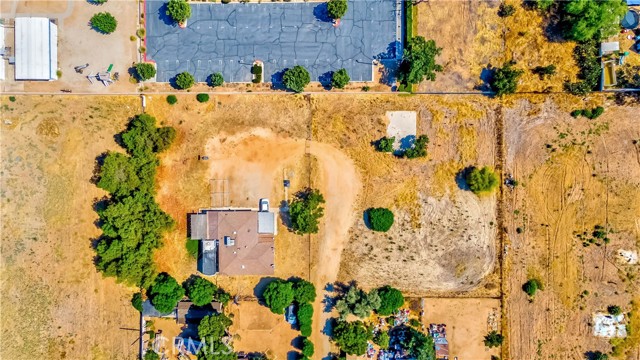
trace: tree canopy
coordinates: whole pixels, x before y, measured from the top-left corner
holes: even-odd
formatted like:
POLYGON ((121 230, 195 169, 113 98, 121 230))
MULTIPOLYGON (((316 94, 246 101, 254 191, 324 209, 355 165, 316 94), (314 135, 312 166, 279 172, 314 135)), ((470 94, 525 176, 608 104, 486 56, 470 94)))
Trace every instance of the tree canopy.
POLYGON ((279 279, 268 284, 263 294, 266 304, 274 314, 284 314, 284 309, 294 301, 294 294, 293 283, 279 279))
POLYGON ((345 15, 348 8, 347 0, 329 0, 327 4, 327 8, 328 14, 332 19, 339 19, 343 17, 345 15))
POLYGON ((142 304, 143 302, 141 293, 138 292, 133 294, 131 301, 132 306, 139 312, 142 312, 143 310, 142 304))
POLYGON ((602 39, 616 34, 620 28, 620 22, 628 10, 625 0, 571 0, 565 2, 561 16, 563 24, 565 28, 565 37, 572 40, 581 41, 585 41, 591 39, 602 39))
POLYGON ((91 26, 99 32, 106 34, 109 34, 115 31, 117 27, 117 21, 113 15, 107 12, 101 12, 93 15, 90 21, 91 26))
POLYGON ((212 302, 214 295, 217 291, 217 287, 210 281, 199 276, 193 276, 186 281, 185 280, 184 287, 186 290, 186 295, 190 298, 194 305, 199 306, 203 306, 212 302))
POLYGON ((401 329, 404 331, 404 335, 401 340, 402 347, 406 349, 416 360, 435 360, 435 351, 433 338, 413 328, 401 329))
POLYGON ((389 230, 394 222, 394 214, 389 209, 383 208, 369 208, 367 212, 369 223, 372 230, 380 232, 385 232, 389 230))
POLYGON ((200 350, 197 355, 199 360, 237 360, 237 356, 233 350, 231 344, 227 345, 221 340, 227 333, 227 328, 233 324, 232 320, 224 314, 214 314, 205 317, 201 320, 198 326, 198 336, 205 345, 200 350))
POLYGON ((466 182, 470 190, 476 194, 487 193, 492 191, 498 186, 499 180, 497 175, 494 171, 486 166, 480 169, 474 167, 474 168, 467 172, 466 177, 466 182))
POLYGON ((214 87, 218 87, 223 85, 224 84, 224 80, 223 75, 219 72, 217 72, 210 75, 210 86, 214 87))
POLYGON ((400 291, 392 287, 387 285, 378 289, 378 294, 380 298, 380 305, 377 309, 376 312, 380 315, 386 316, 390 315, 403 306, 404 302, 404 297, 400 291))
POLYGON ((321 206, 325 201, 321 193, 315 189, 307 189, 297 193, 289 208, 292 229, 299 234, 317 233, 319 229, 318 226, 319 220, 323 215, 323 209, 321 206))
POLYGON ((520 77, 524 72, 523 70, 515 69, 513 68, 514 62, 506 62, 502 68, 495 68, 490 84, 491 89, 496 93, 496 96, 502 96, 506 94, 511 94, 516 92, 517 88, 518 81, 520 77))
POLYGON ((389 346, 390 341, 390 337, 387 331, 383 330, 379 330, 379 332, 375 334, 374 338, 373 339, 374 343, 378 345, 382 349, 387 349, 389 346))
POLYGON ((351 313, 361 318, 365 318, 369 316, 373 310, 377 310, 381 304, 381 299, 376 288, 367 293, 354 284, 348 288, 346 292, 336 301, 336 310, 339 312, 341 319, 345 319, 348 314, 351 313))
POLYGON ((167 4, 167 8, 166 15, 168 15, 175 21, 179 23, 184 23, 191 15, 191 9, 187 1, 183 0, 170 0, 167 4))
POLYGON ((498 347, 502 344, 503 340, 503 336, 496 331, 494 330, 490 332, 484 337, 484 345, 490 348, 494 347, 498 347))
POLYGON ((342 68, 338 70, 333 72, 332 75, 331 86, 338 89, 342 89, 350 82, 350 78, 348 74, 346 69, 342 68))
POLYGON ((533 278, 534 279, 529 279, 522 287, 523 291, 529 295, 531 298, 535 295, 538 290, 543 290, 543 286, 541 282, 537 279, 533 278))
POLYGON ((137 63, 135 64, 136 76, 140 81, 144 81, 153 78, 156 74, 156 69, 154 65, 150 63, 142 62, 141 63, 137 63))
POLYGON ((395 141, 395 137, 383 137, 376 141, 375 143, 375 147, 377 151, 384 152, 392 152, 393 150, 393 145, 395 141))
POLYGON ((402 62, 400 66, 399 79, 403 84, 418 84, 424 79, 435 81, 436 77, 436 72, 441 72, 443 69, 441 65, 437 64, 435 58, 440 54, 442 49, 437 47, 434 40, 427 40, 421 36, 416 36, 411 39, 405 48, 402 62))
POLYGON ((178 302, 184 297, 185 291, 175 279, 166 273, 161 273, 156 278, 149 290, 148 295, 153 306, 161 313, 169 313, 173 311, 178 302))
POLYGON ((426 147, 429 142, 429 139, 427 135, 419 135, 413 143, 411 147, 405 150, 403 156, 410 159, 421 157, 423 157, 427 155, 426 147))
POLYGON ((313 307, 311 303, 303 303, 298 305, 297 316, 300 328, 301 335, 306 337, 311 336, 312 329, 313 307))
POLYGON ((306 86, 310 83, 310 74, 303 66, 297 65, 292 68, 286 70, 283 75, 283 83, 287 89, 296 92, 302 92, 306 86))
POLYGON ((372 332, 360 321, 351 322, 339 321, 333 329, 332 339, 340 348, 344 352, 351 355, 357 355, 359 356, 365 354, 367 347, 367 342, 372 339, 372 332))
POLYGON ((306 336, 303 340, 302 347, 302 352, 303 356, 305 356, 309 358, 313 356, 314 352, 315 352, 314 345, 306 336))
POLYGON ((191 88, 195 83, 195 79, 193 75, 188 72, 184 72, 180 73, 176 76, 175 81, 176 86, 180 89, 184 89, 183 90, 191 88))
POLYGON ((137 174, 138 169, 130 157, 124 154, 115 152, 109 152, 105 158, 103 164, 100 169, 99 181, 97 182, 97 186, 117 196, 123 196, 128 194, 140 186, 141 182, 137 174))
POLYGON ((315 286, 311 283, 305 280, 299 280, 293 284, 294 296, 294 300, 299 303, 311 303, 315 300, 316 296, 316 291, 315 286))
POLYGON ((607 307, 607 309, 608 313, 615 316, 620 315, 622 312, 621 308, 619 306, 615 305, 611 305, 607 307))

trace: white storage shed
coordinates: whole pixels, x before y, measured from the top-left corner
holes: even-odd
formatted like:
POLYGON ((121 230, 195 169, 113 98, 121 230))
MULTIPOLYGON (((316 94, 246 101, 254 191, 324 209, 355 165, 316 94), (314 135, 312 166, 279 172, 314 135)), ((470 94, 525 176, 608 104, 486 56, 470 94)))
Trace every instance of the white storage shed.
POLYGON ((58 67, 57 50, 57 25, 47 18, 41 17, 19 17, 15 19, 15 80, 57 80, 56 72, 58 67))

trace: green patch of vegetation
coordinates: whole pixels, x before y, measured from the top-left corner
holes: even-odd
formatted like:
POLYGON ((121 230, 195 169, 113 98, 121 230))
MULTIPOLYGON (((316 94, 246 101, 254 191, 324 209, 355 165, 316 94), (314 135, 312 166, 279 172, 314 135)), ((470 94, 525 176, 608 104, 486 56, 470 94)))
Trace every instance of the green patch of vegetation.
POLYGON ((158 275, 148 291, 148 295, 151 302, 158 312, 165 314, 172 312, 178 303, 184 296, 185 292, 182 286, 172 277, 166 273, 162 273, 158 275))
POLYGON ((597 246, 601 246, 610 243, 609 232, 604 226, 597 224, 591 232, 585 231, 576 235, 579 240, 582 241, 583 247, 587 247, 593 244, 597 246))
POLYGON ((91 27, 104 34, 109 34, 115 31, 117 27, 117 21, 114 16, 107 12, 101 12, 93 15, 93 16, 90 20, 91 27))
POLYGON ((224 83, 223 75, 221 73, 217 72, 210 75, 209 81, 209 85, 212 87, 218 87, 223 85, 224 83))
POLYGON ((505 18, 514 15, 516 10, 514 5, 502 3, 499 8, 498 12, 498 16, 505 18))
POLYGON ((297 317, 300 328, 301 335, 307 337, 311 336, 312 330, 313 306, 309 303, 302 303, 304 304, 299 304, 297 312, 297 317))
POLYGON ((405 15, 405 43, 409 43, 413 37, 415 32, 416 22, 416 13, 413 1, 404 1, 405 15))
POLYGON ((435 345, 432 337, 421 332, 413 328, 408 328, 400 339, 401 346, 406 349, 412 357, 417 360, 430 360, 435 359, 435 345))
POLYGON ((607 312, 612 315, 616 316, 621 314, 622 312, 621 308, 619 306, 615 305, 611 305, 607 307, 607 312))
POLYGON ((331 86, 338 89, 343 89, 350 81, 350 77, 347 72, 346 69, 342 68, 332 73, 331 86))
POLYGON ((395 141, 395 137, 384 137, 375 142, 375 147, 377 151, 384 152, 392 152, 393 150, 393 145, 395 141))
POLYGON ((203 306, 212 302, 214 297, 214 294, 218 291, 217 286, 208 280, 203 278, 199 276, 192 276, 184 282, 183 286, 186 291, 186 295, 190 298, 194 305, 199 306, 203 306))
POLYGON ((191 15, 191 9, 187 1, 183 0, 170 0, 167 4, 167 8, 166 15, 170 16, 174 21, 183 24, 191 15))
POLYGON ((380 306, 375 310, 379 315, 386 316, 390 315, 396 312, 404 303, 404 297, 399 290, 387 285, 382 287, 378 289, 378 294, 380 298, 380 306))
POLYGON ((268 284, 263 294, 266 304, 273 313, 278 314, 284 314, 285 308, 293 302, 294 296, 293 283, 279 279, 268 284))
POLYGON ((208 102, 210 98, 209 95, 209 94, 204 93, 200 93, 196 95, 196 98, 198 102, 203 103, 208 102))
POLYGON ((373 342, 377 345, 382 349, 386 349, 389 347, 390 339, 389 335, 387 331, 380 330, 373 338, 373 342))
POLYGON ((442 49, 437 47, 434 40, 426 40, 421 36, 415 36, 407 44, 404 51, 402 63, 400 65, 398 76, 398 80, 406 86, 419 83, 425 79, 431 81, 435 81, 436 77, 436 72, 441 72, 443 69, 441 65, 437 64, 435 58, 441 53, 442 49))
POLYGON ((138 292, 133 294, 131 301, 132 306, 139 312, 141 312, 143 311, 142 302, 143 304, 142 294, 138 292))
POLYGON ((251 69, 251 73, 253 74, 253 78, 252 82, 255 83, 261 83, 262 81, 263 70, 262 66, 258 64, 254 64, 251 69))
POLYGON ((533 73, 539 76, 540 79, 543 80, 547 77, 551 76, 556 74, 556 66, 552 64, 551 65, 543 66, 538 66, 533 69, 532 70, 533 73))
POLYGON ((314 303, 316 296, 316 290, 314 285, 308 281, 304 280, 299 280, 293 283, 294 299, 298 304, 307 303, 314 303))
POLYGON ((389 209, 383 208, 371 208, 367 210, 367 214, 370 226, 373 231, 384 232, 388 231, 394 223, 394 214, 389 209))
POLYGON ((145 38, 146 32, 145 28, 138 28, 136 32, 136 36, 141 39, 145 38))
POLYGON ((349 314, 353 314, 361 318, 366 318, 370 315, 372 311, 378 309, 381 305, 381 299, 377 289, 373 289, 368 293, 361 289, 356 284, 350 286, 346 292, 336 301, 335 307, 339 314, 341 319, 345 319, 349 314))
POLYGON ((187 252, 193 259, 197 259, 199 252, 199 246, 200 242, 197 240, 187 239, 185 244, 187 251, 187 252))
POLYGON ((283 83, 286 88, 290 90, 298 93, 304 91, 304 89, 310 82, 310 74, 303 66, 297 65, 292 68, 287 69, 283 75, 283 83))
POLYGON ((593 39, 582 42, 579 42, 575 48, 573 56, 579 68, 579 71, 577 75, 579 81, 572 83, 566 82, 564 85, 564 89, 574 95, 584 95, 596 89, 599 83, 601 74, 601 66, 598 51, 597 42, 593 39))
POLYGON ((404 157, 410 159, 424 157, 427 155, 426 147, 429 142, 429 139, 427 135, 420 135, 413 143, 411 147, 405 150, 403 154, 404 157))
POLYGON ((340 19, 346 14, 348 7, 347 0, 329 0, 327 3, 327 7, 328 15, 333 19, 340 19))
POLYGON ((10 102, 14 102, 16 101, 16 97, 14 96, 9 96, 9 100, 10 102))
POLYGON ((136 77, 141 81, 145 81, 152 78, 156 75, 156 69, 154 65, 150 63, 137 63, 136 65, 135 63, 136 77))
POLYGON ((292 230, 299 234, 314 234, 318 232, 318 226, 319 220, 323 215, 323 208, 321 206, 325 201, 321 193, 315 189, 307 189, 297 193, 294 199, 291 203, 289 209, 292 230))
POLYGON ((484 340, 484 344, 485 346, 490 348, 502 346, 501 345, 504 339, 504 337, 496 331, 494 330, 485 335, 484 340))
POLYGON ((543 290, 544 288, 542 282, 538 279, 533 278, 528 280, 524 285, 523 283, 522 290, 529 296, 533 298, 538 290, 543 290))
POLYGON ((559 14, 563 25, 565 38, 570 40, 581 41, 586 41, 592 39, 604 39, 617 33, 620 28, 620 21, 627 11, 627 6, 624 0, 594 1, 571 0, 564 3, 559 14))
POLYGON ((572 111, 571 114, 572 117, 576 118, 580 116, 583 116, 591 120, 595 119, 602 115, 604 112, 604 108, 600 106, 599 106, 595 108, 591 110, 592 109, 577 109, 572 111))
POLYGON ((158 353, 153 350, 150 349, 145 353, 144 360, 160 360, 160 357, 158 353))
POLYGON ((215 314, 204 317, 198 325, 198 337, 201 339, 206 341, 206 347, 204 346, 198 351, 197 356, 198 360, 237 360, 237 355, 233 350, 232 343, 227 343, 223 342, 223 338, 227 335, 228 329, 234 322, 227 316, 223 314, 215 314))
POLYGON ((497 174, 490 168, 486 166, 480 169, 475 167, 466 173, 466 182, 470 190, 476 194, 489 193, 495 190, 499 183, 499 179, 497 174))
POLYGON ((342 321, 338 321, 337 325, 333 328, 332 339, 340 349, 347 354, 359 356, 365 354, 367 347, 367 342, 373 338, 372 333, 361 321, 350 322, 342 321))
POLYGON ((176 76, 175 81, 176 86, 180 89, 188 89, 192 87, 195 83, 195 79, 193 75, 188 72, 184 72, 180 73, 176 76))
POLYGON ((310 358, 314 355, 315 349, 314 350, 314 345, 306 336, 303 340, 302 347, 302 352, 303 356, 310 358))
POLYGON ((496 93, 496 96, 502 96, 508 94, 512 94, 517 91, 517 87, 518 81, 520 77, 524 72, 521 70, 513 68, 514 62, 505 62, 502 68, 495 68, 490 84, 491 89, 496 93))
POLYGON ((173 105, 177 103, 178 101, 177 97, 174 95, 168 95, 166 98, 167 103, 171 105, 173 105))

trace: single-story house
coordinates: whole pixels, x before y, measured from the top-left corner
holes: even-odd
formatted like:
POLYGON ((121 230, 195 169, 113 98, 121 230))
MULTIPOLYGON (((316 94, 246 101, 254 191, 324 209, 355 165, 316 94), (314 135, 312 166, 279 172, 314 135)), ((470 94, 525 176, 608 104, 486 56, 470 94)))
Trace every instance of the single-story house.
POLYGON ((194 214, 190 214, 190 239, 201 240, 198 269, 203 275, 213 275, 217 274, 230 275, 273 275, 275 266, 274 262, 275 258, 274 238, 277 233, 276 216, 273 212, 250 209, 227 208, 223 209, 206 209, 194 214))
POLYGON ((58 32, 57 25, 47 18, 41 17, 19 17, 15 19, 15 80, 56 80, 58 64, 57 52, 58 32))

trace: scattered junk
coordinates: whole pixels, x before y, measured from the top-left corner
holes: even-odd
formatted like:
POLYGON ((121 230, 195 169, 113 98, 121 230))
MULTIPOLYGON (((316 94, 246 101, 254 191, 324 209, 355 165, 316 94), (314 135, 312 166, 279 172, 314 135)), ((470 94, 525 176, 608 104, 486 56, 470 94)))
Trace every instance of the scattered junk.
POLYGON ((61 89, 61 92, 66 93, 70 93, 73 91, 70 89, 61 89))
POLYGON ((617 42, 601 42, 599 54, 602 60, 601 61, 602 74, 601 75, 601 91, 606 87, 611 87, 617 85, 616 72, 616 66, 619 61, 620 44, 616 41, 617 42))
POLYGON ((510 174, 507 174, 507 175, 504 182, 505 185, 512 190, 516 187, 517 183, 517 182, 514 177, 510 174))
POLYGON ((283 184, 285 188, 289 188, 290 186, 290 180, 286 179, 283 182, 283 184))
POLYGON ((208 160, 209 158, 208 156, 200 155, 198 155, 198 160, 208 160))
POLYGON ((618 252, 619 257, 624 264, 629 264, 633 265, 638 263, 638 255, 637 251, 633 250, 626 250, 620 249, 618 252))
POLYGON ((94 84, 94 80, 102 82, 103 86, 108 86, 112 84, 119 79, 119 72, 114 73, 112 78, 111 71, 113 68, 113 64, 110 64, 108 68, 105 72, 99 72, 96 74, 90 73, 87 77, 91 84, 94 84))
POLYGON ((399 309, 394 316, 394 327, 404 325, 408 323, 409 321, 409 309, 399 309))
POLYGON ((431 323, 429 327, 429 332, 432 337, 434 341, 435 347, 435 358, 438 360, 447 360, 449 357, 449 349, 448 342, 446 338, 446 324, 435 324, 431 323))
POLYGON ((89 68, 89 63, 86 63, 86 64, 78 66, 75 66, 74 69, 76 73, 83 74, 84 68, 85 70, 88 66, 89 68))
POLYGON ((498 320, 497 322, 498 316, 498 309, 493 307, 487 318, 487 331, 489 332, 498 330, 498 320))
POLYGON ((593 316, 593 320, 594 336, 600 337, 611 338, 625 338, 627 335, 626 326, 627 325, 623 324, 624 318, 624 314, 614 315, 607 314, 603 313, 595 313, 593 316))

